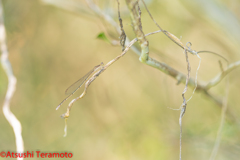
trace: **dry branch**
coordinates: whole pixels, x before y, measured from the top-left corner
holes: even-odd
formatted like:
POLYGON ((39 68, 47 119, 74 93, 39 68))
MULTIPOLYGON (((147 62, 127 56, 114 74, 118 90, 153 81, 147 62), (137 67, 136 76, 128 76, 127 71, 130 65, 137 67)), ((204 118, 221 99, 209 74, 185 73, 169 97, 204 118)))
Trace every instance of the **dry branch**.
MULTIPOLYGON (((225 75, 237 67, 240 66, 240 60, 229 65, 225 71, 224 76, 223 75, 222 77, 223 73, 221 73, 214 78, 208 82, 204 82, 198 81, 196 91, 198 91, 202 93, 208 98, 214 102, 221 108, 223 104, 221 99, 214 95, 209 93, 208 90, 210 88, 222 81, 225 75)), ((176 70, 170 66, 165 63, 157 61, 149 56, 148 58, 147 65, 148 65, 157 69, 177 80, 178 84, 179 83, 185 84, 186 80, 186 75, 176 70)), ((121 29, 111 16, 108 15, 101 11, 101 9, 91 0, 85 0, 87 3, 90 9, 99 17, 107 22, 114 27, 119 35, 121 34, 121 29)), ((50 4, 63 9, 64 9, 71 12, 75 12, 77 14, 81 14, 81 12, 74 10, 69 9, 71 8, 64 8, 60 6, 54 4, 50 4)), ((195 83, 194 79, 190 78, 189 81, 188 86, 192 88, 195 88, 195 83)), ((134 46, 132 46, 131 49, 135 53, 140 56, 141 52, 134 46)), ((233 115, 235 114, 228 109, 228 114, 231 115, 232 120, 235 121, 237 120, 236 116, 233 115)), ((128 45, 129 41, 128 37, 126 37, 126 45, 128 45)), ((168 32, 161 29, 161 30, 157 32, 160 32, 162 31, 167 34, 168 32)), ((192 53, 196 53, 197 52, 192 50, 187 50, 192 53)), ((170 38, 175 36, 174 35, 170 33, 170 38)))

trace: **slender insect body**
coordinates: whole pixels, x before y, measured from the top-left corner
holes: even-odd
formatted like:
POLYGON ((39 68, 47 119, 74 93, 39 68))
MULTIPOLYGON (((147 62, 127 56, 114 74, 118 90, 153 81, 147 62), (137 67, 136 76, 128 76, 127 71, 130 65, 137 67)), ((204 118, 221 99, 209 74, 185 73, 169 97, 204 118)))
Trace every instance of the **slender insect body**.
POLYGON ((66 89, 65 94, 68 95, 57 107, 56 110, 58 110, 61 105, 70 97, 83 85, 90 76, 91 74, 95 72, 99 69, 102 68, 103 64, 102 62, 101 64, 96 66, 84 76, 78 80, 69 87, 66 89))

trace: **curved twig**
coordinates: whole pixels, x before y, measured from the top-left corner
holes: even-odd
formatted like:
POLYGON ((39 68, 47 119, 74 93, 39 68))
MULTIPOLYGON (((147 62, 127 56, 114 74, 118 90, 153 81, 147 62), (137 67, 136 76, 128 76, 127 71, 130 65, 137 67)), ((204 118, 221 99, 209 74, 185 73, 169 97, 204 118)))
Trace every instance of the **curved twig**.
MULTIPOLYGON (((22 129, 21 124, 20 122, 10 110, 10 102, 12 98, 15 91, 16 87, 17 80, 13 73, 10 61, 8 59, 8 51, 6 41, 6 33, 4 24, 3 11, 2 1, 0 0, 0 46, 2 54, 1 55, 1 60, 2 66, 7 75, 8 79, 8 87, 4 101, 3 106, 3 113, 7 120, 9 122, 13 129, 15 135, 16 143, 16 148, 18 153, 20 153, 24 151, 24 147, 22 135, 21 136, 22 129)), ((18 160, 24 159, 18 157, 18 160)))

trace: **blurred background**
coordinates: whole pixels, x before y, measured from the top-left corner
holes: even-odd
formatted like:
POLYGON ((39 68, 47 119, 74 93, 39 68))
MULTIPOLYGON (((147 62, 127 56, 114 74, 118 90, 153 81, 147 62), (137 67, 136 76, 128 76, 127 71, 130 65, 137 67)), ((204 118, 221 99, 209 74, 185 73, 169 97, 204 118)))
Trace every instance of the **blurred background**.
MULTIPOLYGON (((138 55, 131 51, 111 66, 92 83, 86 96, 73 105, 68 122, 68 136, 63 138, 64 120, 59 116, 66 112, 66 108, 71 99, 65 102, 58 111, 55 110, 57 106, 65 97, 64 91, 74 82, 83 76, 95 66, 102 62, 105 64, 121 53, 121 47, 111 45, 95 37, 103 31, 110 40, 118 40, 119 36, 114 27, 101 18, 90 9, 84 0, 60 0, 56 2, 49 0, 39 1, 23 0, 19 1, 11 0, 3 0, 4 14, 9 56, 17 82, 17 88, 11 103, 11 110, 22 123, 25 151, 58 152, 73 152, 73 159, 94 160, 154 160, 159 159, 174 160, 179 158, 179 112, 168 108, 179 108, 182 103, 183 84, 176 85, 176 80, 157 70, 141 63, 138 59, 138 55)), ((227 58, 230 63, 240 60, 239 48, 240 36, 240 2, 236 0, 148 0, 146 2, 152 15, 162 28, 177 36, 184 44, 190 41, 194 50, 208 50, 213 51, 227 58)), ((196 92, 188 105, 183 121, 182 158, 200 160, 210 157, 220 123, 221 113, 220 107, 202 93, 196 92)), ((160 33, 147 37, 150 45, 150 56, 165 63, 183 73, 187 74, 185 58, 182 50, 170 40, 160 33)), ((227 120, 223 129, 221 143, 217 157, 218 160, 238 160, 240 155, 240 135, 239 119, 231 120, 227 114, 227 120)), ((203 53, 201 55, 202 61, 198 76, 199 81, 207 82, 220 73, 219 59, 225 68, 227 64, 220 58, 214 55, 203 53)), ((239 105, 240 83, 239 78, 240 68, 237 68, 228 75, 230 82, 230 90, 228 102, 228 106, 238 119, 240 112, 239 105)), ((15 137, 12 129, 0 110, 0 151, 15 151, 15 137)), ((117 1, 101 0, 103 1, 95 1, 102 11, 111 16, 118 24, 117 9, 117 1)), ((125 31, 130 40, 135 38, 132 28, 128 10, 124 0, 120 0, 122 18, 125 31)), ((142 14, 142 24, 145 34, 158 30, 141 4, 142 14)), ((0 67, 0 102, 3 103, 8 84, 5 72, 0 67)), ((225 95, 225 78, 221 83, 210 89, 210 93, 222 100, 225 95)), ((195 77, 199 59, 195 56, 189 55, 191 67, 191 77, 195 77)), ((83 90, 78 90, 72 98, 79 96, 83 90)), ((186 97, 190 97, 193 90, 189 88, 186 97)), ((135 46, 139 47, 136 42, 135 46)))

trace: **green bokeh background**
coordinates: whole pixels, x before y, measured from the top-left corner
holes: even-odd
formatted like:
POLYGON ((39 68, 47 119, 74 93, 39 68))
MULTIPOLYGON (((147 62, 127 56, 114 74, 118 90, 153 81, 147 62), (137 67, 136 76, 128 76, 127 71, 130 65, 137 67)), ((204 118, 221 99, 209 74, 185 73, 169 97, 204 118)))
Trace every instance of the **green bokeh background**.
MULTIPOLYGON (((65 112, 69 99, 57 112, 55 108, 65 97, 64 92, 66 88, 94 67, 102 62, 107 63, 121 53, 121 47, 111 45, 96 38, 99 33, 105 32, 109 39, 118 40, 118 35, 113 27, 93 13, 83 1, 74 0, 89 13, 72 13, 40 1, 23 0, 19 1, 11 0, 4 0, 3 4, 9 56, 17 82, 16 92, 11 102, 11 110, 22 124, 25 151, 58 152, 70 152, 74 155, 72 159, 91 160, 162 160, 174 160, 179 158, 179 111, 175 111, 168 108, 179 108, 182 102, 181 94, 185 85, 176 85, 176 81, 167 75, 138 61, 138 56, 131 51, 110 67, 91 84, 85 97, 74 104, 68 122, 68 136, 63 139, 64 120, 59 117, 65 112)), ((173 0, 167 1, 154 0, 148 2, 149 9, 160 26, 180 38, 184 44, 189 41, 193 44, 192 48, 196 50, 210 50, 221 54, 231 62, 239 60, 239 45, 240 39, 237 30, 230 33, 228 29, 209 17, 207 12, 197 3, 201 2, 207 7, 208 3, 214 4, 218 8, 231 12, 233 19, 225 23, 230 26, 240 19, 239 12, 240 2, 236 0, 226 1, 204 1, 196 0, 189 3, 188 0, 178 1, 173 0)), ((182 156, 186 159, 200 160, 209 158, 214 144, 220 122, 221 109, 216 104, 201 93, 196 92, 188 104, 187 111, 183 119, 183 137, 182 156)), ((148 37, 150 48, 150 56, 155 58, 186 74, 186 65, 183 51, 175 44, 162 34, 157 34, 148 37)), ((236 121, 227 120, 223 128, 221 145, 217 156, 217 160, 239 160, 240 153, 239 124, 238 118, 236 121)), ((218 62, 221 58, 208 54, 201 54, 202 60, 201 67, 198 74, 198 80, 208 81, 221 71, 218 62)), ((239 118, 240 113, 239 104, 240 84, 239 77, 240 69, 236 69, 229 74, 230 90, 228 103, 231 110, 239 118)), ((0 151, 15 151, 15 139, 12 129, 0 110, 0 151)), ((130 39, 134 38, 129 16, 124 0, 120 1, 124 28, 127 35, 130 39)), ((142 6, 142 20, 144 33, 149 33, 158 30, 142 6)), ((98 3, 101 8, 113 16, 117 22, 117 3, 113 1, 102 1, 98 3)), ((0 102, 3 103, 8 84, 6 75, 0 67, 0 102)), ((220 98, 225 96, 225 80, 211 89, 210 92, 220 98)), ((191 68, 191 76, 194 78, 198 64, 198 57, 189 54, 191 68)), ((192 89, 188 89, 186 96, 191 97, 192 89)), ((73 97, 82 94, 80 90, 73 97)), ((226 63, 222 60, 223 64, 226 68, 226 63)))

